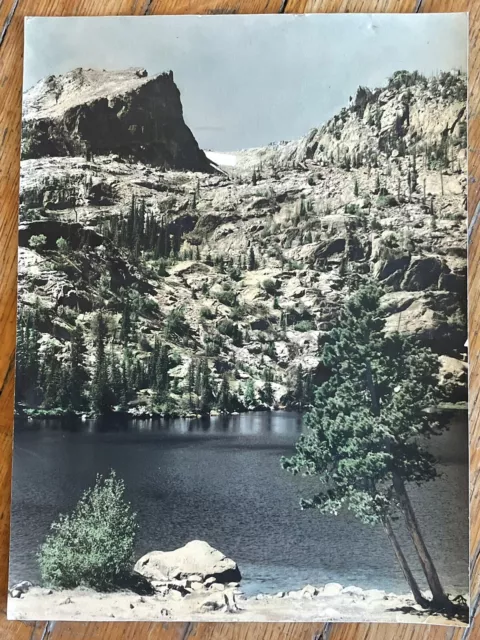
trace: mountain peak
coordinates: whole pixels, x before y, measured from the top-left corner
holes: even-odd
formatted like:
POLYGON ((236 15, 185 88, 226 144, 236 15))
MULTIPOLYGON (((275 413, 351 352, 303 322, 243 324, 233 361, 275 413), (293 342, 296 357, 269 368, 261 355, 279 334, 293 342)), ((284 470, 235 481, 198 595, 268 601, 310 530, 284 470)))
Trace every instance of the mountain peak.
POLYGON ((24 119, 22 150, 22 158, 35 158, 45 156, 80 156, 89 153, 104 155, 114 153, 166 168, 186 169, 211 172, 211 165, 184 121, 180 93, 174 81, 172 71, 151 76, 142 68, 133 68, 117 71, 77 68, 63 75, 45 77, 25 93, 23 103, 24 119))

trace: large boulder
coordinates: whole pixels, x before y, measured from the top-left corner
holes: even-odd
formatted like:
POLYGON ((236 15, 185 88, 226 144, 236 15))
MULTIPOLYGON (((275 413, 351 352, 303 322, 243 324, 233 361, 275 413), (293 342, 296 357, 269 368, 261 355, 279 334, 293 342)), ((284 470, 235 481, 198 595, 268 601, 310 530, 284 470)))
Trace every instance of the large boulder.
POLYGON ((449 271, 441 259, 435 256, 430 256, 426 257, 414 257, 411 262, 402 284, 402 288, 407 291, 421 291, 427 289, 438 289, 439 280, 441 275, 449 271))
POLYGON ((227 557, 221 552, 213 548, 205 541, 195 540, 173 551, 153 551, 146 554, 139 559, 135 566, 135 571, 150 580, 161 581, 187 578, 192 575, 200 576, 203 580, 214 578, 216 582, 221 583, 237 582, 241 580, 241 573, 235 561, 227 557))

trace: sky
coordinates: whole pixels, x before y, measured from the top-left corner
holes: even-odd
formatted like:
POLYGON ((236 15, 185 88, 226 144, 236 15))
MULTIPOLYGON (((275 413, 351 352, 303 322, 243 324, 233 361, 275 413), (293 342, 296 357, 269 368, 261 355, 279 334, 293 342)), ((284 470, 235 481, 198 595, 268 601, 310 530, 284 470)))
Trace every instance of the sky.
POLYGON ((400 69, 417 70, 427 75, 450 69, 467 70, 468 20, 466 14, 395 14, 275 15, 180 16, 87 18, 30 18, 26 20, 24 86, 25 90, 47 75, 58 75, 77 67, 108 69, 145 67, 150 75, 172 69, 181 95, 185 120, 202 148, 217 151, 229 151, 265 145, 270 142, 300 138, 312 128, 321 125, 347 104, 359 85, 371 87, 382 86, 393 72, 400 69))

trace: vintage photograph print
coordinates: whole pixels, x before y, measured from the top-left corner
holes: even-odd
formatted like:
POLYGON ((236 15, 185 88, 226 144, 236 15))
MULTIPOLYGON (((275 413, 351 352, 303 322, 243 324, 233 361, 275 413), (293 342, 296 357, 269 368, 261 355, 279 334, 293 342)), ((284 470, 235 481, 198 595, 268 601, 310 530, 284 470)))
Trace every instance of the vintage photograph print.
POLYGON ((15 429, 8 616, 14 620, 371 621, 467 625, 469 613, 468 529, 467 188, 467 14, 421 15, 271 15, 120 18, 30 18, 26 20, 19 224, 15 429))

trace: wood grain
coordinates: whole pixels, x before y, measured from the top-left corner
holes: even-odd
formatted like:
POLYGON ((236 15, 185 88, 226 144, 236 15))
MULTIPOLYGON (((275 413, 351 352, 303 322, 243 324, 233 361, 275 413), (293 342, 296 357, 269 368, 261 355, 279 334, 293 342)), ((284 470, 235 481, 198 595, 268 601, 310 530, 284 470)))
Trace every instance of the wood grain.
POLYGON ((197 623, 32 623, 10 622, 5 619, 7 580, 13 411, 15 322, 16 308, 16 260, 23 33, 23 17, 31 15, 56 16, 181 14, 199 13, 406 12, 433 12, 470 11, 469 150, 469 218, 471 222, 469 252, 470 425, 471 527, 470 551, 472 574, 472 609, 475 614, 480 601, 480 374, 479 355, 480 277, 477 272, 480 255, 480 215, 474 215, 480 200, 480 123, 479 112, 480 90, 480 3, 476 0, 0 0, 0 349, 0 609, 0 638, 10 640, 185 640, 192 638, 199 640, 382 640, 470 640, 480 637, 480 614, 468 630, 434 626, 379 624, 319 624, 197 623))

